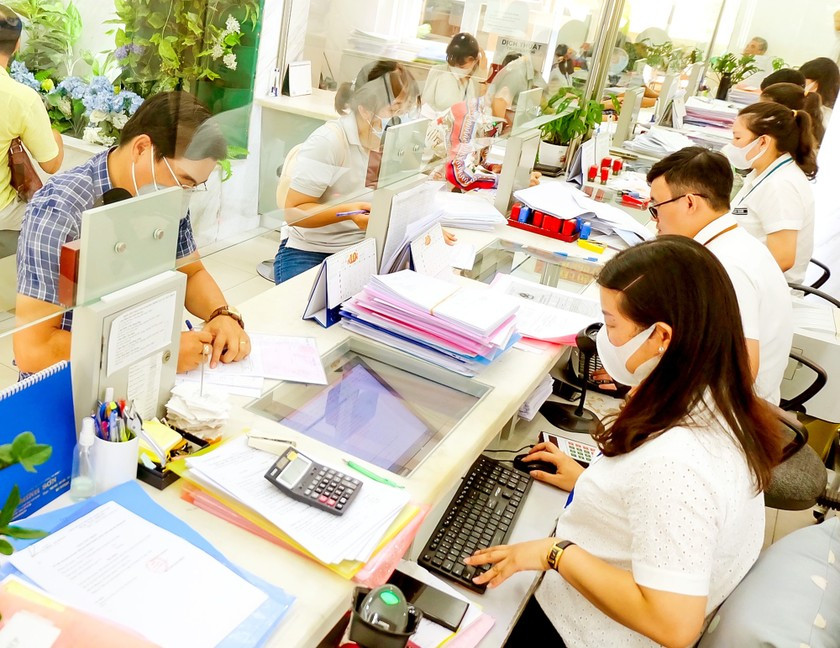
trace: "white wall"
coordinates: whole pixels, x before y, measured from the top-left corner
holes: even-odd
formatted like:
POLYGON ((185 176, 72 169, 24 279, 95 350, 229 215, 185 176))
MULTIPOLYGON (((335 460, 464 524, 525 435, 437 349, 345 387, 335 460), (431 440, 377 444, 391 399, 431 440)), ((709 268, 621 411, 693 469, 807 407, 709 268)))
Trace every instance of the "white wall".
POLYGON ((732 31, 727 47, 728 51, 740 52, 752 36, 764 37, 769 43, 768 56, 781 57, 790 65, 797 66, 811 59, 822 56, 833 57, 836 43, 833 20, 833 14, 840 6, 839 0, 803 0, 795 4, 788 0, 742 0, 740 15, 732 31))

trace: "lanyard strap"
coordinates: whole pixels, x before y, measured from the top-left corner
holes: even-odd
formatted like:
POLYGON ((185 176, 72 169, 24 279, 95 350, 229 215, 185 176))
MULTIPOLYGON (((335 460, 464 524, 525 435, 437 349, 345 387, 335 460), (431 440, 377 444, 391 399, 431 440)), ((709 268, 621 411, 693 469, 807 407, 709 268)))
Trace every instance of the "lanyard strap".
POLYGON ((735 229, 738 225, 736 223, 721 231, 716 234, 709 239, 704 243, 703 242, 704 247, 708 246, 712 241, 726 233, 727 233, 735 229))
POLYGON ((785 160, 778 164, 768 173, 755 185, 751 188, 743 198, 739 201, 738 206, 742 205, 752 192, 759 186, 777 170, 782 167, 788 164, 793 162, 793 158, 789 158, 785 160))

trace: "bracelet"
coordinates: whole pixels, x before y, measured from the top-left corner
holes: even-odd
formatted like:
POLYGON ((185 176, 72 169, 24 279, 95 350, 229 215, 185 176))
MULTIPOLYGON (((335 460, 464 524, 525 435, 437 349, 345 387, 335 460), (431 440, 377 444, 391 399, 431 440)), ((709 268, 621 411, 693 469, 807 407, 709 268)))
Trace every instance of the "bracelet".
POLYGON ((569 546, 574 544, 573 542, 566 540, 555 542, 550 550, 547 558, 547 562, 550 568, 556 571, 558 568, 559 561, 563 553, 569 546))

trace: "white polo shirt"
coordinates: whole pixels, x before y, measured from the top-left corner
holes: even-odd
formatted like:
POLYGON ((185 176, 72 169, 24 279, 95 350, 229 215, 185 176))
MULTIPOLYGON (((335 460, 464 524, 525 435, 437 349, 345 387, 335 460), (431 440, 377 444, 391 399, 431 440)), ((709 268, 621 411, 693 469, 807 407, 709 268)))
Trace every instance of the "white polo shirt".
MULTIPOLYGON (((306 195, 315 197, 319 203, 326 205, 348 202, 371 201, 372 191, 365 187, 369 158, 369 152, 361 145, 355 115, 349 114, 316 129, 302 145, 294 161, 293 177, 290 188, 306 195)), ((307 251, 335 253, 364 239, 365 233, 349 218, 344 221, 317 228, 289 227, 288 247, 307 251)))
POLYGON ((738 301, 745 337, 759 342, 759 369, 755 385, 756 394, 776 405, 780 400, 780 385, 787 365, 793 337, 793 318, 791 294, 781 270, 765 245, 746 232, 745 228, 738 226, 732 214, 725 214, 703 228, 694 238, 712 252, 724 266, 733 284, 738 301))
POLYGON ((422 102, 429 105, 437 113, 444 112, 457 103, 465 101, 469 102, 478 96, 477 81, 463 72, 446 64, 431 67, 422 92, 422 102))
MULTIPOLYGON (((705 613, 707 619, 742 579, 759 555, 764 535, 764 501, 756 490, 744 455, 727 428, 697 408, 695 425, 674 427, 628 453, 614 457, 598 456, 576 481, 573 500, 558 518, 555 537, 570 540, 591 554, 617 568, 630 571, 637 585, 663 591, 707 598, 705 613)), ((569 648, 653 648, 659 644, 607 617, 556 572, 548 571, 536 593, 536 599, 569 648)))
POLYGON ((786 281, 794 283, 802 283, 814 246, 814 225, 815 211, 812 185, 789 154, 784 154, 760 174, 753 171, 746 177, 744 184, 732 202, 732 212, 740 225, 766 245, 767 235, 784 230, 794 230, 798 232, 794 265, 785 274, 786 281))

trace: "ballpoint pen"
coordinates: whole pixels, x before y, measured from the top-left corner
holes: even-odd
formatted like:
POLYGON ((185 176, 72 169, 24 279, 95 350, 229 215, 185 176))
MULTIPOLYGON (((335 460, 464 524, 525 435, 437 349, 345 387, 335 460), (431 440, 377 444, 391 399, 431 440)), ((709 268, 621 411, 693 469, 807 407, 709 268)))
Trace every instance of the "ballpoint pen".
POLYGON ((348 467, 377 482, 396 488, 405 488, 405 487, 386 478, 378 475, 372 472, 360 465, 350 460, 346 459, 344 461, 348 467))
POLYGON ((595 257, 583 257, 572 255, 568 253, 564 252, 557 251, 553 254, 576 261, 582 261, 598 263, 600 261, 595 257))
POLYGON ((355 210, 353 211, 340 212, 336 213, 336 218, 340 218, 347 217, 355 215, 363 214, 367 214, 370 212, 367 210, 355 210))
POLYGON ((190 320, 185 320, 186 325, 188 330, 193 332, 194 328, 190 320))

